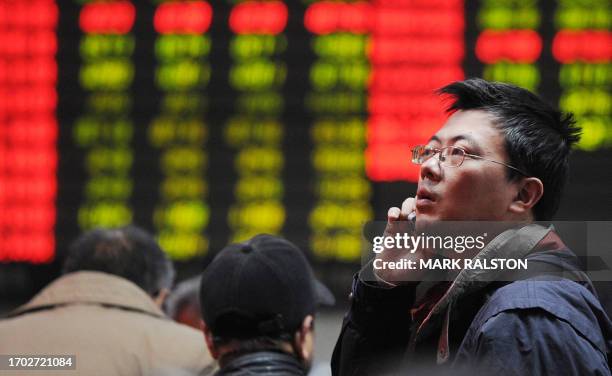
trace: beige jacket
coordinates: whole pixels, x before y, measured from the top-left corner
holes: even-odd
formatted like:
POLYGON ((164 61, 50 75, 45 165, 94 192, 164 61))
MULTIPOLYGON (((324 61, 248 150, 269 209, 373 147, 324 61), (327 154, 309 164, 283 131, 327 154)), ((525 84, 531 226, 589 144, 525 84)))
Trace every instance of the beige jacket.
MULTIPOLYGON (((10 374, 21 375, 31 374, 42 375, 68 375, 72 376, 115 375, 135 376, 140 375, 196 375, 212 373, 214 365, 201 333, 187 326, 178 324, 168 319, 143 290, 128 280, 105 273, 85 271, 68 274, 54 281, 26 304, 10 314, 9 318, 0 320, 0 354, 63 355, 76 355, 76 370, 52 371, 16 371, 10 374)), ((0 370, 1 375, 9 374, 4 370, 0 370)))

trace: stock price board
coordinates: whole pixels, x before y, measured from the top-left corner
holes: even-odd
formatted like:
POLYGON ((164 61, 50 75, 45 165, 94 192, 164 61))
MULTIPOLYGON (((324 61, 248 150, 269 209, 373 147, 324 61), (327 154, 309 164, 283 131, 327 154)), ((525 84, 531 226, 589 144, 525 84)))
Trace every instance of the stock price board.
MULTIPOLYGON (((262 232, 284 235, 300 244, 314 259, 324 262, 359 262, 362 224, 380 216, 414 190, 418 169, 409 162, 409 146, 425 141, 446 119, 434 90, 447 83, 473 76, 514 83, 538 93, 564 110, 573 111, 585 131, 575 161, 578 171, 593 171, 592 162, 610 161, 612 141, 610 4, 607 0, 559 1, 514 0, 242 1, 65 1, 0 1, 0 262, 48 263, 81 231, 100 226, 141 225, 155 233, 162 246, 175 261, 202 259, 228 243, 262 232)), ((610 195, 578 177, 570 186, 569 197, 610 195)), ((610 214, 568 202, 561 215, 603 218, 610 214)))

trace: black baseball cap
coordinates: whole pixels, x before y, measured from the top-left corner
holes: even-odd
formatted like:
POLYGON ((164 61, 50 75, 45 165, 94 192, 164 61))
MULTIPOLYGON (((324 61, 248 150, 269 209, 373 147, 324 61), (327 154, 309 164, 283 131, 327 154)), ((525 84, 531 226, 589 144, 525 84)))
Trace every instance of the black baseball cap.
POLYGON ((309 263, 300 249, 289 241, 280 237, 264 234, 260 234, 244 242, 231 244, 221 251, 203 273, 200 289, 200 301, 203 319, 215 337, 228 338, 252 338, 260 336, 279 337, 294 333, 301 325, 306 316, 314 313, 318 305, 333 305, 335 300, 331 292, 315 278, 309 263))

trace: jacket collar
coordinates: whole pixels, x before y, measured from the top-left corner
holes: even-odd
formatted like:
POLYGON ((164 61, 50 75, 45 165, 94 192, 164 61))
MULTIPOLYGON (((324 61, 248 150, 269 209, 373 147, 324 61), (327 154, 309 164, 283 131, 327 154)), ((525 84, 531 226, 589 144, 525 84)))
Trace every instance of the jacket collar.
MULTIPOLYGON (((530 224, 523 227, 510 229, 503 232, 496 237, 483 248, 474 258, 474 260, 490 260, 496 258, 510 258, 523 259, 536 248, 537 245, 552 231, 551 227, 547 228, 536 224, 530 224)), ((441 313, 451 302, 456 301, 459 297, 480 289, 491 282, 497 280, 505 271, 499 269, 487 270, 476 269, 462 269, 444 295, 433 308, 431 314, 441 313)))
MULTIPOLYGON (((438 346, 438 363, 445 363, 450 357, 448 342, 448 337, 451 311, 453 303, 463 296, 483 288, 500 276, 505 271, 497 270, 462 269, 442 296, 433 306, 415 332, 409 348, 413 348, 418 337, 426 335, 435 327, 433 318, 444 315, 438 346)), ((510 229, 503 232, 486 245, 473 259, 488 260, 495 258, 524 258, 533 251, 541 247, 543 243, 553 240, 555 244, 562 241, 557 237, 549 234, 554 234, 552 226, 547 228, 536 224, 529 224, 523 227, 510 229)))
POLYGON ((262 351, 240 355, 229 360, 216 375, 241 375, 245 374, 286 375, 304 375, 305 371, 301 363, 293 356, 287 353, 271 351, 262 351))
POLYGON ((156 317, 165 318, 164 314, 147 293, 129 280, 110 274, 91 271, 81 271, 64 275, 52 282, 27 303, 9 314, 9 317, 16 316, 33 311, 53 308, 58 306, 74 304, 95 304, 142 312, 156 317))

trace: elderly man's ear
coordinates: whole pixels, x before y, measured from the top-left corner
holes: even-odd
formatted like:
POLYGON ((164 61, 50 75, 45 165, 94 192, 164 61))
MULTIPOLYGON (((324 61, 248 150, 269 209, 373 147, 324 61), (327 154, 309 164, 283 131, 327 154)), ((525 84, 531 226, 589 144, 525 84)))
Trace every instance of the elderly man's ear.
POLYGON ((312 359, 313 355, 314 341, 314 318, 312 315, 308 315, 303 320, 301 328, 296 333, 294 341, 294 349, 298 352, 297 356, 302 359, 309 363, 312 359))
POLYGON ((544 192, 543 184, 541 180, 535 177, 529 177, 519 180, 517 183, 517 191, 514 199, 509 206, 509 211, 522 217, 530 214, 533 220, 533 215, 531 214, 531 210, 541 198, 544 192))

